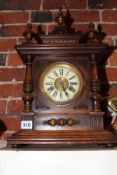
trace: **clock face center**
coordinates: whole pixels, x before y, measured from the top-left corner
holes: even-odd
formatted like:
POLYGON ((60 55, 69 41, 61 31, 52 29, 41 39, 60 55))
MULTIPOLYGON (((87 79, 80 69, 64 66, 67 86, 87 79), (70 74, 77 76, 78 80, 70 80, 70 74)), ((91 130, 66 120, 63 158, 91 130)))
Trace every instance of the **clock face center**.
POLYGON ((55 88, 59 91, 64 91, 68 88, 69 84, 68 80, 66 78, 62 77, 58 77, 55 81, 54 84, 55 88))

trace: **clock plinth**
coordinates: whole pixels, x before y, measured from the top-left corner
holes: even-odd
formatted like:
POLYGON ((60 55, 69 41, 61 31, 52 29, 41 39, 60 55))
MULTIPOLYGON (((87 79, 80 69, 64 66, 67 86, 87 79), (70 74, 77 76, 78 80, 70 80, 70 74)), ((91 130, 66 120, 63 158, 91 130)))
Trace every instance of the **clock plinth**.
POLYGON ((52 36, 50 35, 41 39, 45 43, 39 44, 27 44, 17 45, 16 48, 22 59, 26 65, 26 74, 24 82, 24 94, 23 98, 24 104, 24 112, 22 113, 21 130, 12 135, 8 140, 8 144, 12 146, 27 145, 34 145, 40 148, 77 148, 78 145, 97 144, 103 144, 109 146, 117 144, 117 136, 109 131, 105 130, 104 121, 105 113, 102 109, 101 79, 100 78, 99 66, 107 53, 108 46, 99 42, 84 43, 80 43, 78 35, 52 36))
POLYGON ((117 144, 117 136, 108 131, 63 131, 45 131, 27 130, 22 130, 18 132, 17 132, 14 134, 12 136, 9 140, 8 144, 15 148, 16 147, 24 146, 28 145, 29 147, 33 147, 41 149, 55 149, 53 148, 61 149, 66 148, 70 149, 75 148, 77 149, 79 145, 82 149, 82 146, 90 144, 91 145, 103 145, 109 148, 115 146, 113 145, 117 144))

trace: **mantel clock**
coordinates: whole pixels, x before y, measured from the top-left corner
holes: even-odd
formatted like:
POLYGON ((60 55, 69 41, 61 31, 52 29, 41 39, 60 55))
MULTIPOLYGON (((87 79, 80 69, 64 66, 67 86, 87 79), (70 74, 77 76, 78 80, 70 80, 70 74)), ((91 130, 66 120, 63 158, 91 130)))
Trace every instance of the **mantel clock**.
POLYGON ((20 54, 21 58, 26 65, 26 73, 24 83, 24 93, 23 97, 24 105, 24 110, 21 115, 21 130, 13 134, 8 140, 8 144, 12 146, 25 145, 35 145, 39 148, 73 148, 83 144, 103 144, 110 146, 117 143, 117 136, 110 131, 108 131, 104 123, 105 112, 102 109, 101 78, 100 80, 101 75, 99 70, 99 66, 107 54, 108 46, 102 43, 101 41, 104 34, 100 29, 96 31, 93 24, 89 24, 89 30, 84 34, 77 32, 68 25, 66 28, 64 21, 65 19, 61 11, 58 17, 59 22, 53 33, 47 36, 34 33, 29 25, 25 35, 27 42, 20 45, 16 45, 16 51, 20 54), (38 42, 36 43, 32 43, 32 38, 38 42))

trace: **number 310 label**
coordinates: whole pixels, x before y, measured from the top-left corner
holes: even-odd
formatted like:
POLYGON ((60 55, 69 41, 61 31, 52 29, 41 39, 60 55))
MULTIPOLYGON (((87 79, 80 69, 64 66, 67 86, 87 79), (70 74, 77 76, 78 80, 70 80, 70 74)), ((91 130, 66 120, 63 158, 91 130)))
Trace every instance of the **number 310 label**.
POLYGON ((21 129, 32 129, 32 121, 21 121, 21 129))

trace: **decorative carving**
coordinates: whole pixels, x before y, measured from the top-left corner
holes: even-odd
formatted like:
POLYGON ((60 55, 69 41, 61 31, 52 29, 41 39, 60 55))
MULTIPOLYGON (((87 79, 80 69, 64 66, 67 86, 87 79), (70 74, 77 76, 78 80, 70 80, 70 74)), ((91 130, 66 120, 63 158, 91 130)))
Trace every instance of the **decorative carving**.
POLYGON ((102 130, 103 126, 103 118, 102 117, 97 115, 98 116, 91 116, 91 130, 102 130))
POLYGON ((88 97, 85 98, 85 99, 78 104, 74 106, 74 109, 78 109, 80 106, 80 108, 84 107, 88 107, 88 97))
POLYGON ((46 110, 50 109, 50 108, 46 106, 41 102, 37 96, 35 97, 34 106, 34 111, 35 109, 38 110, 46 110))
POLYGON ((53 36, 55 35, 50 35, 47 37, 45 36, 44 38, 42 35, 41 39, 43 42, 43 44, 48 44, 55 45, 60 44, 62 47, 62 45, 65 46, 63 45, 68 46, 74 45, 72 44, 78 45, 79 41, 81 37, 81 33, 78 34, 74 36, 75 35, 68 35, 70 36, 64 35, 64 37, 61 35, 59 35, 59 38, 57 35, 53 36))
MULTIPOLYGON (((55 19, 56 23, 57 21, 57 26, 55 26, 54 30, 49 34, 59 34, 60 36, 62 35, 71 34, 69 35, 75 34, 79 35, 79 41, 78 39, 77 43, 96 42, 102 42, 102 41, 106 35, 107 34, 102 31, 102 26, 99 24, 96 31, 94 23, 90 23, 88 29, 88 31, 83 34, 82 35, 82 31, 78 31, 76 32, 74 28, 71 27, 74 21, 72 17, 71 16, 70 12, 67 8, 66 14, 64 16, 62 9, 63 8, 60 8, 57 17, 55 19)), ((27 29, 24 33, 23 35, 25 38, 28 44, 30 44, 33 38, 35 39, 38 44, 46 43, 47 44, 49 43, 54 44, 59 42, 60 43, 61 41, 61 44, 67 44, 69 41, 69 44, 73 43, 74 41, 71 36, 71 40, 66 42, 64 39, 64 43, 61 37, 57 38, 57 41, 56 38, 54 40, 54 36, 52 39, 46 40, 45 32, 42 30, 42 26, 39 25, 37 28, 37 33, 33 32, 32 30, 32 26, 29 22, 29 24, 27 24, 27 29)))
POLYGON ((79 122, 81 121, 70 118, 66 119, 62 118, 58 119, 52 118, 51 119, 43 122, 45 124, 49 125, 53 127, 57 125, 58 126, 63 126, 68 125, 66 126, 71 126, 81 123, 79 122))

